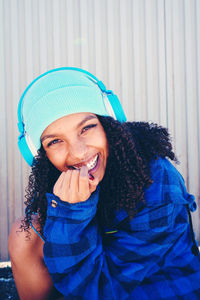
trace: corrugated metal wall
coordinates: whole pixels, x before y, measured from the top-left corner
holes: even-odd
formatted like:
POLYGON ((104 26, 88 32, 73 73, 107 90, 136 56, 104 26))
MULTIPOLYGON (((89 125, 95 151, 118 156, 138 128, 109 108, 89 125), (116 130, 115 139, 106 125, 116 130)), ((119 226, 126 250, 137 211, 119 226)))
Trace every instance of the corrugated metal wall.
MULTIPOLYGON (((0 146, 0 260, 8 259, 7 246, 7 237, 11 224, 15 219, 23 214, 24 191, 29 170, 21 158, 17 146, 17 103, 22 92, 29 82, 42 72, 55 67, 66 66, 72 66, 81 67, 93 73, 104 81, 108 87, 116 92, 121 100, 129 120, 144 120, 153 121, 168 127, 172 135, 177 155, 181 162, 179 168, 185 179, 189 191, 194 194, 199 202, 200 186, 200 153, 200 103, 199 99, 200 89, 200 1, 195 0, 23 0, 0 0, 0 135, 1 139, 0 146)), ((199 221, 198 211, 194 217, 195 229, 198 239, 200 238, 199 221)))

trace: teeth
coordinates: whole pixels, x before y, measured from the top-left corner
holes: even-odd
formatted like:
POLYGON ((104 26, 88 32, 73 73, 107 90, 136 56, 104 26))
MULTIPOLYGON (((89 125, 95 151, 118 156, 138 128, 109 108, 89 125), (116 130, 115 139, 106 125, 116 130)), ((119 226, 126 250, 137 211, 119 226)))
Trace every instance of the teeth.
POLYGON ((95 159, 93 159, 87 164, 88 170, 89 170, 93 169, 96 165, 98 156, 98 154, 93 158, 95 159))
MULTIPOLYGON (((92 160, 91 159, 89 163, 87 163, 87 165, 88 171, 92 169, 96 166, 98 158, 98 153, 92 160)), ((80 170, 80 167, 72 166, 70 167, 73 169, 80 170)))

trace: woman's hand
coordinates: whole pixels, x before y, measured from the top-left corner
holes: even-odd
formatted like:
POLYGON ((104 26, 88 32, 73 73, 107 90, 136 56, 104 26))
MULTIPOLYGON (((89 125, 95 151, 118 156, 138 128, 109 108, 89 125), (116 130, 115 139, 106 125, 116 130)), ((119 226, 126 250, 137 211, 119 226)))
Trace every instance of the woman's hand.
POLYGON ((91 193, 95 191, 97 186, 99 182, 98 178, 94 178, 93 180, 89 179, 88 170, 87 166, 82 166, 80 170, 67 170, 66 172, 62 172, 55 184, 53 189, 53 193, 57 196, 63 201, 65 201, 69 203, 74 203, 81 202, 85 201, 90 197, 91 193))

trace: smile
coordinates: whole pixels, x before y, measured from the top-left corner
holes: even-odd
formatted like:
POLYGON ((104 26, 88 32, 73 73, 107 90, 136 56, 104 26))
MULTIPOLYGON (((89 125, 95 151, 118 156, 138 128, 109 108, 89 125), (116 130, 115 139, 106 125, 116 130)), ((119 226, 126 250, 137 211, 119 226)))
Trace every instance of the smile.
POLYGON ((90 160, 88 164, 87 162, 87 166, 89 172, 90 171, 96 167, 98 160, 99 155, 97 154, 91 161, 90 160))
MULTIPOLYGON (((88 168, 88 172, 93 170, 97 166, 99 155, 100 154, 96 154, 87 164, 85 164, 87 167, 88 168)), ((80 170, 80 167, 72 166, 73 169, 80 170)))

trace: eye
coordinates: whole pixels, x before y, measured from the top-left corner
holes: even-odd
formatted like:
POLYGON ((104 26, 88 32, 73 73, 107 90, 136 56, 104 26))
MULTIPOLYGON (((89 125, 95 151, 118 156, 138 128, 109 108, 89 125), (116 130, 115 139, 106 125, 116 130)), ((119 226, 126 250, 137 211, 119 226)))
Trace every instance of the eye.
POLYGON ((81 134, 87 131, 92 128, 96 127, 98 125, 96 124, 91 124, 89 125, 88 125, 82 128, 84 129, 81 130, 81 134))
POLYGON ((47 147, 51 147, 50 146, 58 143, 62 141, 59 139, 55 139, 51 141, 47 144, 47 147))

